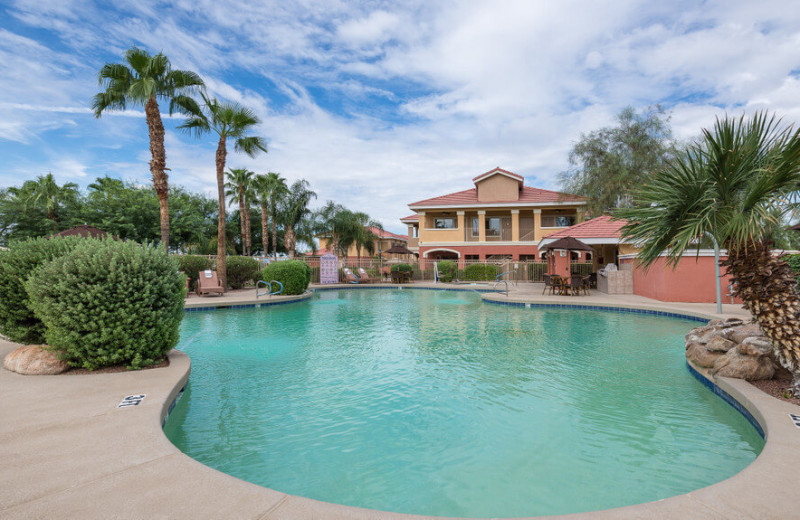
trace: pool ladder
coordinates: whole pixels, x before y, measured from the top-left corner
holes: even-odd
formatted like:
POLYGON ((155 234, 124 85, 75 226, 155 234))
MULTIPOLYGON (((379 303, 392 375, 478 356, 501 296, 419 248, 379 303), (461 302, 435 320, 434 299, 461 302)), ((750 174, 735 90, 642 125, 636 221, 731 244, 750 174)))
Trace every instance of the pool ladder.
POLYGON ((260 296, 266 296, 270 297, 282 293, 284 288, 281 282, 274 280, 268 282, 263 280, 259 280, 256 284, 256 296, 257 300, 260 296), (266 292, 259 293, 260 284, 263 284, 264 288, 267 288, 266 292), (278 285, 279 289, 276 291, 273 290, 272 285, 273 283, 278 285))
POLYGON ((504 280, 501 279, 501 277, 507 274, 509 274, 509 272, 505 272, 500 274, 496 276, 496 279, 494 284, 492 288, 493 291, 499 292, 501 291, 497 291, 497 287, 501 283, 505 285, 505 294, 507 298, 509 293, 509 288, 508 281, 504 280))

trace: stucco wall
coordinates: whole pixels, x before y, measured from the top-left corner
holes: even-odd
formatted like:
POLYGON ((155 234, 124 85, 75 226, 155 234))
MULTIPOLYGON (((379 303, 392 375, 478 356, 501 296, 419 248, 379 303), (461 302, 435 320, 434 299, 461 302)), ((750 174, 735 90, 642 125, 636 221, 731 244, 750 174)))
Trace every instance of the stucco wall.
MULTIPOLYGON (((687 255, 679 263, 675 269, 666 265, 666 258, 661 257, 646 270, 636 263, 633 264, 634 294, 667 302, 711 303, 716 302, 716 294, 713 256, 702 256, 698 258, 687 255)), ((731 303, 728 286, 731 282, 729 277, 723 274, 722 278, 722 297, 723 303, 731 303)), ((622 259, 621 263, 633 263, 634 259, 622 259)), ((725 267, 721 267, 722 273, 725 267)))
POLYGON ((519 200, 519 183, 518 181, 502 175, 495 175, 481 181, 476 184, 479 202, 494 201, 515 201, 519 200))

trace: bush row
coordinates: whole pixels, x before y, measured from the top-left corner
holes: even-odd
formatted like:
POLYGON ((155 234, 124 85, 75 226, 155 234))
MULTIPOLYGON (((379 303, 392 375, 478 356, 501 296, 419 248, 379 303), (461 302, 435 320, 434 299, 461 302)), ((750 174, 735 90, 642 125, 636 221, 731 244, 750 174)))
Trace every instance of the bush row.
POLYGON ((307 288, 311 280, 311 269, 305 262, 297 260, 286 260, 268 264, 261 272, 261 279, 268 282, 273 281, 279 281, 283 286, 283 292, 280 294, 291 295, 295 295, 302 294, 307 288))

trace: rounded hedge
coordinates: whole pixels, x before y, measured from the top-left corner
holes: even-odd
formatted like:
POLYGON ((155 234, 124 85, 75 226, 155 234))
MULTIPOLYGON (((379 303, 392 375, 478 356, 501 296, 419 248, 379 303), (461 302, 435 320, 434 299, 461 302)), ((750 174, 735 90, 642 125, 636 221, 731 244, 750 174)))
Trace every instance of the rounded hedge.
POLYGON ((44 343, 44 326, 30 307, 30 300, 24 285, 26 281, 34 270, 44 264, 67 253, 85 241, 95 241, 92 239, 70 236, 49 239, 45 237, 12 244, 8 251, 0 251, 0 332, 12 341, 25 344, 44 343))
POLYGON ((264 268, 261 273, 261 279, 268 282, 274 280, 283 283, 283 292, 280 294, 291 295, 298 295, 304 293, 311 281, 311 269, 305 262, 297 260, 285 260, 271 263, 264 268))
POLYGON ((464 279, 467 280, 474 281, 495 280, 498 273, 498 269, 497 266, 490 264, 470 264, 464 268, 464 279))
POLYGON ((226 256, 226 263, 227 283, 233 289, 241 289, 249 282, 255 283, 260 273, 260 263, 255 259, 244 256, 226 256))
POLYGON ((443 282, 450 282, 456 277, 458 269, 457 263, 451 260, 442 260, 437 263, 437 267, 439 275, 439 279, 443 282))
POLYGON ((397 263, 399 264, 392 265, 391 268, 391 272, 413 272, 413 268, 411 265, 403 263, 397 263))
POLYGON ((45 341, 72 366, 90 369, 120 364, 136 369, 156 363, 174 347, 179 338, 179 326, 183 316, 184 285, 185 279, 163 248, 108 239, 83 242, 70 252, 38 268, 25 283, 32 309, 45 325, 45 341))
POLYGON ((190 280, 190 289, 195 287, 197 282, 199 272, 204 271, 208 269, 212 269, 213 262, 209 257, 200 255, 176 255, 171 258, 178 264, 178 269, 188 276, 190 280))

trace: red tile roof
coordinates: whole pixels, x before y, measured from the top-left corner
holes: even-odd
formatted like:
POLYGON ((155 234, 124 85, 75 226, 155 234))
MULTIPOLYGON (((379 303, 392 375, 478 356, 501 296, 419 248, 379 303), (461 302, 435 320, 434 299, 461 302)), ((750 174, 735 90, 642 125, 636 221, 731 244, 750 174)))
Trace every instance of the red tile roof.
POLYGON ((407 235, 402 235, 396 234, 380 229, 376 227, 369 227, 368 230, 379 237, 382 238, 394 239, 407 241, 408 239, 407 235))
POLYGON ((474 181, 491 176, 493 174, 502 173, 515 178, 519 180, 524 182, 524 177, 512 172, 503 169, 498 166, 494 169, 479 175, 472 179, 474 181))
POLYGON ((403 222, 409 222, 407 221, 418 222, 419 218, 418 214, 415 214, 399 219, 403 222))
POLYGON ((620 230, 627 222, 623 220, 612 220, 610 216, 600 216, 547 235, 545 239, 553 239, 565 237, 571 237, 579 239, 598 238, 620 238, 620 230))
POLYGON ((573 195, 542 189, 523 186, 520 192, 520 196, 518 201, 478 201, 477 188, 470 189, 436 197, 419 201, 409 204, 410 209, 417 206, 448 206, 471 205, 478 204, 488 206, 495 204, 501 204, 506 205, 534 203, 579 202, 586 201, 585 197, 573 195))

